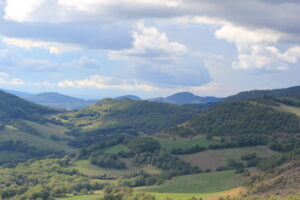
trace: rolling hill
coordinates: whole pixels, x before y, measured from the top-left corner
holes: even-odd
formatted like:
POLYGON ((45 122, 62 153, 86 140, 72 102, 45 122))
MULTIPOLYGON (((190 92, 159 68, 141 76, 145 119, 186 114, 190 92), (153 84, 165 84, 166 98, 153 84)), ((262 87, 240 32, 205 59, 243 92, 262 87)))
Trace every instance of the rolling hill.
POLYGON ((300 91, 300 86, 295 86, 293 87, 281 89, 265 90, 256 90, 241 92, 235 95, 230 96, 224 99, 223 101, 227 102, 232 101, 247 99, 252 98, 257 98, 266 96, 279 97, 290 97, 297 96, 299 99, 300 91))
POLYGON ((34 95, 22 97, 25 99, 32 102, 50 107, 64 109, 71 110, 80 109, 88 106, 92 104, 98 102, 95 100, 86 100, 65 95, 53 92, 49 92, 45 93, 42 93, 34 95))
POLYGON ((245 100, 222 103, 206 111, 196 115, 190 120, 179 127, 177 132, 182 135, 206 134, 213 135, 226 135, 257 134, 291 133, 300 133, 300 119, 298 114, 299 104, 300 106, 298 99, 287 98, 273 98, 265 97, 263 98, 251 99, 245 100))
POLYGON ((167 97, 162 97, 150 99, 148 100, 150 101, 164 103, 175 104, 179 105, 190 104, 200 104, 204 103, 217 102, 221 100, 223 98, 211 97, 203 97, 197 96, 189 92, 180 92, 182 93, 177 93, 167 97))
POLYGON ((137 101, 126 98, 121 100, 111 99, 104 99, 95 104, 76 112, 72 112, 63 114, 57 116, 60 120, 77 128, 81 132, 95 132, 106 129, 111 131, 121 129, 127 130, 132 129, 139 132, 139 131, 151 133, 170 127, 183 122, 191 118, 197 111, 196 109, 174 105, 169 105, 146 101, 137 101))
MULTIPOLYGON (((16 157, 23 158, 33 156, 46 154, 50 152, 64 151, 71 152, 76 150, 67 146, 67 140, 72 138, 64 134, 67 130, 66 128, 56 123, 59 123, 48 118, 50 115, 59 113, 62 111, 32 103, 16 96, 0 90, 0 146, 1 151, 9 150, 10 154, 12 154, 16 157)), ((3 161, 4 157, 0 157, 0 161, 3 161)))

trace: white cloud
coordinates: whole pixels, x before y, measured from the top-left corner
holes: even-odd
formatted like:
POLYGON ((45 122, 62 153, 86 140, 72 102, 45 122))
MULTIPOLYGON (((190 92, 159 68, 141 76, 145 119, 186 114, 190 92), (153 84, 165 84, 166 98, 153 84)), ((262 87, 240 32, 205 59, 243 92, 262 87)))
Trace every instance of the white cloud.
POLYGON ((290 48, 286 52, 282 53, 275 47, 265 44, 238 44, 237 47, 239 53, 238 60, 233 63, 233 68, 237 69, 248 70, 255 70, 272 71, 274 70, 281 71, 289 69, 288 64, 297 62, 300 58, 300 46, 290 48))
POLYGON ((66 80, 62 81, 57 84, 60 87, 70 87, 85 88, 85 87, 101 89, 114 89, 129 90, 133 90, 154 91, 159 89, 153 86, 141 83, 135 80, 129 80, 120 78, 103 76, 101 75, 94 75, 86 79, 80 80, 66 80))
POLYGON ((215 32, 215 36, 219 39, 224 39, 230 42, 242 44, 241 43, 249 44, 254 43, 275 43, 279 41, 279 40, 283 38, 283 34, 282 33, 271 30, 265 29, 251 29, 244 27, 240 27, 230 24, 221 27, 221 29, 220 29, 215 32))
POLYGON ((133 37, 134 39, 133 44, 133 48, 119 51, 110 51, 110 57, 116 59, 129 59, 136 58, 134 59, 140 58, 143 60, 165 60, 174 59, 184 56, 187 52, 186 46, 178 42, 173 41, 169 41, 168 37, 167 37, 166 33, 161 33, 157 28, 153 27, 147 27, 142 23, 138 23, 137 30, 133 32, 133 37))
POLYGON ((9 74, 4 72, 0 72, 0 77, 8 77, 9 75, 9 74))
POLYGON ((68 65, 76 66, 85 67, 83 68, 97 69, 101 67, 102 67, 101 61, 100 63, 98 60, 91 58, 90 58, 86 56, 81 56, 79 60, 77 61, 72 62, 68 65))
POLYGON ((12 45, 23 48, 29 48, 27 49, 34 48, 40 48, 48 50, 50 53, 58 55, 59 54, 68 51, 73 51, 80 50, 80 48, 79 47, 74 45, 66 44, 55 42, 38 41, 34 40, 26 39, 21 39, 8 37, 4 37, 3 36, 2 41, 7 44, 12 45))

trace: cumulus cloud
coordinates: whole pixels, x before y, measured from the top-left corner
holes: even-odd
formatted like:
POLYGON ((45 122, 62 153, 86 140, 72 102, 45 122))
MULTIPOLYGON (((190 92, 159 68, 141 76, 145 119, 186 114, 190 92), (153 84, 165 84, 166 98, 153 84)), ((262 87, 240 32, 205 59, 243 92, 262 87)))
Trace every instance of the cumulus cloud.
POLYGON ((240 44, 237 46, 239 54, 238 58, 239 60, 233 63, 233 67, 237 69, 250 70, 252 69, 257 70, 264 70, 268 71, 272 70, 276 70, 280 71, 288 69, 288 64, 297 62, 300 58, 300 46, 289 48, 286 52, 282 53, 275 47, 262 44, 254 44, 246 45, 240 44))
POLYGON ((166 33, 161 32, 155 27, 148 27, 141 23, 137 23, 137 30, 133 32, 133 37, 134 39, 132 48, 119 51, 110 51, 109 55, 112 59, 123 60, 128 60, 134 65, 131 69, 132 73, 131 76, 149 83, 153 85, 159 85, 162 87, 167 87, 177 85, 200 85, 209 81, 209 75, 206 69, 202 67, 199 58, 193 57, 186 46, 176 41, 170 41, 166 33))
POLYGON ((134 37, 133 46, 131 49, 127 49, 120 51, 111 51, 109 55, 115 59, 124 59, 141 58, 147 60, 147 59, 152 60, 160 60, 175 59, 183 56, 187 53, 187 49, 185 45, 175 41, 169 41, 168 37, 167 37, 166 33, 161 33, 157 28, 153 27, 147 27, 142 23, 138 23, 137 30, 133 32, 133 39, 134 37))
POLYGON ((156 87, 142 83, 136 80, 120 78, 98 75, 94 75, 86 79, 80 80, 66 80, 62 81, 57 84, 60 87, 71 87, 84 88, 89 87, 87 88, 107 89, 111 89, 132 90, 154 91, 158 89, 156 87))

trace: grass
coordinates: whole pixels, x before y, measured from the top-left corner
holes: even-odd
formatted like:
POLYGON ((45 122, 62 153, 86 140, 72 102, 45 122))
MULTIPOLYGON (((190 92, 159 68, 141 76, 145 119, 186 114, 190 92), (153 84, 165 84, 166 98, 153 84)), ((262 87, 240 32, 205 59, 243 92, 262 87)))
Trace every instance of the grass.
POLYGON ((73 168, 77 169, 80 172, 88 176, 98 176, 106 174, 107 175, 112 177, 117 178, 129 175, 133 173, 138 172, 142 170, 150 174, 157 174, 161 173, 161 170, 154 167, 150 165, 147 165, 141 168, 136 167, 132 165, 130 159, 123 159, 127 167, 127 169, 121 169, 123 170, 116 169, 112 169, 99 167, 95 165, 91 164, 89 160, 82 160, 75 162, 73 168))
POLYGON ((142 192, 167 193, 214 193, 232 189, 241 186, 245 179, 243 176, 236 174, 232 170, 230 171, 214 172, 201 174, 187 175, 175 177, 174 179, 161 185, 145 187, 136 190, 142 192))
POLYGON ((215 170, 219 167, 228 165, 227 164, 227 160, 229 159, 233 159, 237 161, 240 161, 241 156, 246 154, 255 152, 258 156, 259 157, 270 157, 270 156, 278 154, 277 152, 271 150, 266 146, 253 146, 255 147, 233 148, 228 149, 208 150, 206 151, 193 154, 183 155, 179 156, 182 160, 187 162, 190 163, 195 166, 199 166, 202 169, 208 169, 215 170))
POLYGON ((81 160, 76 162, 73 168, 77 169, 80 172, 86 175, 91 176, 97 176, 104 175, 104 174, 116 177, 128 175, 134 172, 134 170, 124 169, 125 170, 111 169, 99 167, 90 163, 90 161, 86 160, 81 160))
MULTIPOLYGON (((244 188, 240 187, 229 190, 220 192, 212 193, 149 193, 154 196, 159 200, 164 200, 168 197, 174 200, 185 200, 189 199, 193 197, 200 198, 200 196, 204 200, 217 200, 221 197, 232 197, 237 196, 244 192, 244 188)), ((61 198, 56 198, 56 200, 95 200, 100 198, 104 196, 100 194, 96 194, 94 195, 86 195, 76 196, 72 196, 61 198)))
POLYGON ((281 103, 280 107, 276 107, 276 109, 280 111, 292 113, 298 116, 299 118, 300 116, 300 108, 298 107, 289 106, 282 104, 281 103))
POLYGON ((56 200, 96 200, 104 196, 101 194, 96 194, 94 195, 84 195, 76 196, 72 196, 61 198, 56 198, 56 200))
POLYGON ((22 153, 18 153, 13 151, 0 151, 0 162, 7 161, 9 160, 18 158, 22 156, 22 153))
POLYGON ((111 147, 107 147, 109 148, 104 149, 104 153, 113 154, 118 154, 118 153, 123 151, 127 151, 128 149, 125 145, 119 144, 111 147))
POLYGON ((186 200, 192 198, 192 197, 201 198, 204 200, 219 200, 220 197, 233 197, 238 196, 244 192, 245 190, 244 188, 240 187, 229 190, 220 192, 212 193, 149 193, 153 195, 158 199, 156 200, 167 200, 165 199, 170 198, 173 200, 186 200))
POLYGON ((77 150, 67 145, 65 141, 54 141, 43 137, 31 135, 24 132, 19 131, 9 127, 6 127, 4 131, 4 132, 1 133, 0 142, 4 141, 11 140, 15 141, 20 140, 26 143, 31 146, 37 147, 38 149, 47 150, 57 150, 69 152, 76 152, 77 150))
POLYGON ((170 152, 172 149, 180 147, 181 148, 189 148, 189 147, 198 145, 200 146, 207 147, 211 144, 213 144, 217 143, 217 142, 205 139, 207 138, 202 138, 184 139, 176 139, 175 141, 171 139, 166 139, 159 137, 152 137, 155 139, 159 142, 162 148, 170 152))
POLYGON ((48 123, 46 124, 41 124, 30 121, 25 121, 27 124, 35 129, 39 132, 45 137, 49 138, 52 136, 57 136, 58 138, 65 139, 72 139, 72 137, 65 134, 68 130, 68 129, 62 126, 57 125, 48 123))

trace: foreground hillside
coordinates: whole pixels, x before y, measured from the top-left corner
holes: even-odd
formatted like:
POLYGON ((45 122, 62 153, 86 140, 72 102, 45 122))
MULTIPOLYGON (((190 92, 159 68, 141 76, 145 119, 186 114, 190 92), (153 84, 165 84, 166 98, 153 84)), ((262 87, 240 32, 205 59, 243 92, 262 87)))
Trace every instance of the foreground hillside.
POLYGON ((60 111, 26 101, 16 96, 0 91, 0 163, 4 163, 10 161, 27 159, 31 157, 37 157, 50 154, 54 152, 74 152, 75 149, 67 145, 67 141, 71 139, 71 137, 64 134, 68 129, 64 127, 57 121, 52 120, 48 116, 62 112, 60 111))

